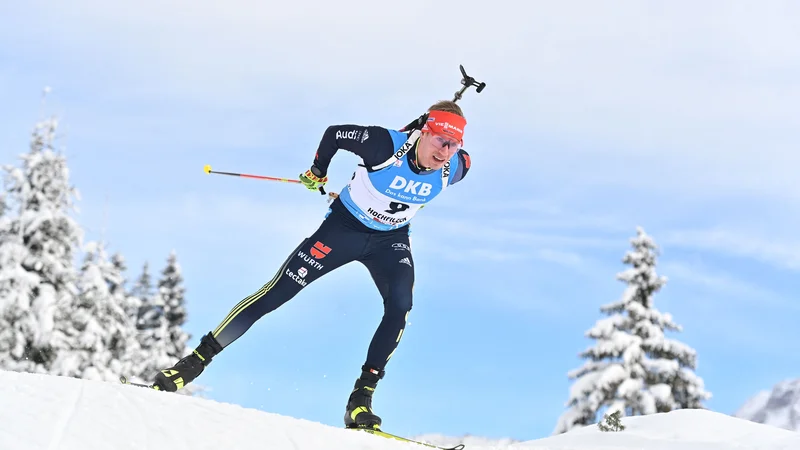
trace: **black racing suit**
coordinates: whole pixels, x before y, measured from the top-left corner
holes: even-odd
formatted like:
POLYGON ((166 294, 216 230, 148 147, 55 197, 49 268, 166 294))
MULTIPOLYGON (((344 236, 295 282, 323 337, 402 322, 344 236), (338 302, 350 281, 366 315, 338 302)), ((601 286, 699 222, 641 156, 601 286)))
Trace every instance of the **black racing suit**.
MULTIPOLYGON (((414 282, 414 263, 410 248, 408 225, 389 231, 374 230, 361 223, 337 198, 332 203, 327 216, 317 230, 293 249, 272 279, 258 290, 238 303, 212 333, 221 347, 225 348, 241 336, 261 317, 283 305, 316 279, 347 263, 358 261, 366 266, 383 299, 384 313, 368 349, 365 365, 382 372, 397 346, 405 326, 408 314, 412 307, 412 294, 414 282)), ((375 126, 340 125, 329 127, 324 134, 314 159, 314 165, 324 175, 332 158, 338 149, 345 149, 361 157, 365 166, 375 166, 387 160, 396 151, 398 132, 375 126), (368 132, 369 139, 363 140, 343 138, 361 132, 368 132)), ((458 168, 451 184, 463 178, 469 168, 469 155, 460 149, 458 168)), ((411 150, 404 156, 405 160, 416 173, 420 173, 416 163, 416 150, 411 150)))

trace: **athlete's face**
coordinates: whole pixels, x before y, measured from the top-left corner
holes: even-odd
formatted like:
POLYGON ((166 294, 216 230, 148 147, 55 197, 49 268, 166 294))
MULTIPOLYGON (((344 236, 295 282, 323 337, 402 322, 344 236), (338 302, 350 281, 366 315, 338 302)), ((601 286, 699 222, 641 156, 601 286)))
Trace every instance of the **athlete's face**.
POLYGON ((461 143, 450 138, 439 135, 426 132, 421 135, 419 143, 417 156, 419 165, 425 168, 436 170, 440 169, 460 148, 461 143))

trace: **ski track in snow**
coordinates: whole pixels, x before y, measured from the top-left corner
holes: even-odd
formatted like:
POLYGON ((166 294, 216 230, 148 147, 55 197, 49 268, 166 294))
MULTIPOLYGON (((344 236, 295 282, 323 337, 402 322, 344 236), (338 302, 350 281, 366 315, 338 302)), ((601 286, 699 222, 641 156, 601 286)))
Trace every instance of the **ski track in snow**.
MULTIPOLYGON (((123 398, 125 402, 131 405, 131 410, 135 411, 138 421, 138 428, 143 430, 147 429, 148 424, 141 408, 138 403, 139 399, 128 395, 122 390, 120 390, 115 394, 119 397, 123 398)), ((149 438, 149 433, 142 433, 145 443, 141 450, 155 450, 155 446, 151 446, 151 442, 149 438)))
POLYGON ((83 396, 84 388, 84 384, 80 384, 75 391, 73 398, 68 403, 65 410, 54 427, 55 431, 46 450, 60 450, 63 438, 64 435, 78 408, 78 406, 83 396))
POLYGON ((292 446, 293 450, 300 450, 300 447, 297 441, 291 437, 292 436, 287 434, 285 435, 287 439, 292 446))
MULTIPOLYGON (((162 392, 115 383, 0 371, 0 450, 360 450, 423 450, 427 448, 359 432, 202 398, 162 392)), ((748 421, 712 411, 683 410, 670 413, 622 418, 627 430, 617 433, 601 433, 595 425, 580 428, 561 435, 514 443, 465 438, 467 450, 800 450, 800 433, 748 421)), ((454 438, 440 437, 440 441, 453 445, 454 438)))

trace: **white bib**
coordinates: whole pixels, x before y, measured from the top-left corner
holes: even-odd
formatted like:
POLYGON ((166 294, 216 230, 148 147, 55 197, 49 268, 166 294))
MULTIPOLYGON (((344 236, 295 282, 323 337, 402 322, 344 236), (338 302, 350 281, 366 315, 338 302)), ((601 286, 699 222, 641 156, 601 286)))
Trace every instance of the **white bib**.
POLYGON ((407 225, 418 211, 446 188, 450 181, 451 165, 457 164, 457 153, 441 169, 427 174, 417 174, 410 168, 404 156, 412 148, 420 132, 416 129, 402 147, 386 161, 370 170, 362 165, 358 167, 349 183, 341 192, 339 198, 349 211, 368 227, 378 230, 391 230, 407 225))

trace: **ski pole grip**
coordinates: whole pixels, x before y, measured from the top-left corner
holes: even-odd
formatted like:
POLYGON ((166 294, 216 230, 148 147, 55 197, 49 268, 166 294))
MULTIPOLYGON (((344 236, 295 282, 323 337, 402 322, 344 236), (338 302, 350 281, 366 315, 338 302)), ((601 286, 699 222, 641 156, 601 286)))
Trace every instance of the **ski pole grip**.
POLYGON ((320 191, 322 195, 326 195, 326 193, 323 186, 320 186, 319 188, 319 192, 320 191))

